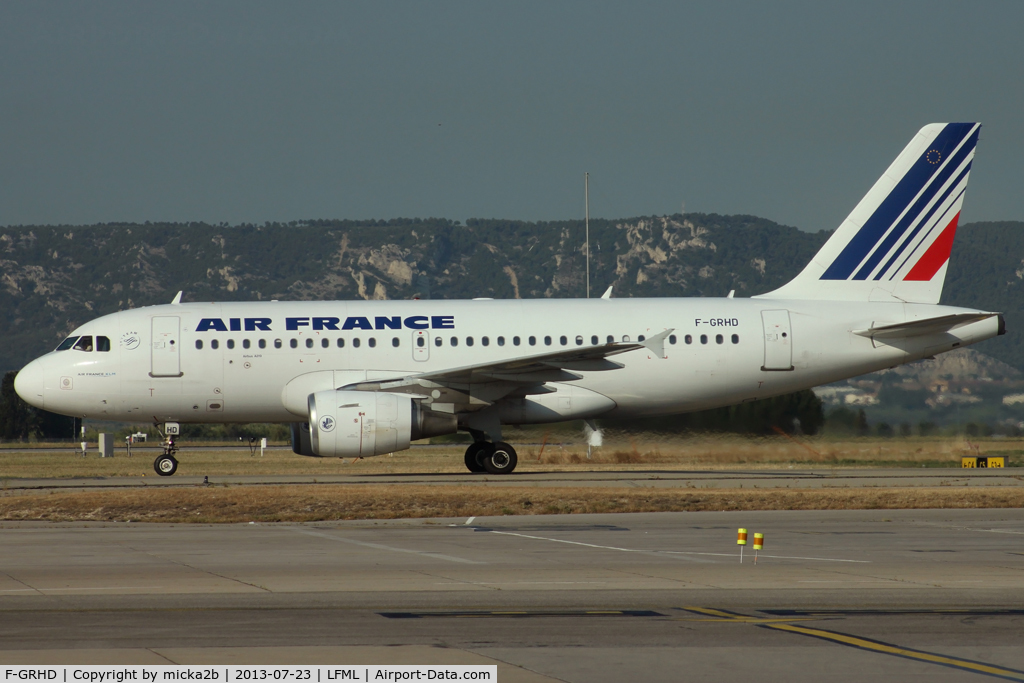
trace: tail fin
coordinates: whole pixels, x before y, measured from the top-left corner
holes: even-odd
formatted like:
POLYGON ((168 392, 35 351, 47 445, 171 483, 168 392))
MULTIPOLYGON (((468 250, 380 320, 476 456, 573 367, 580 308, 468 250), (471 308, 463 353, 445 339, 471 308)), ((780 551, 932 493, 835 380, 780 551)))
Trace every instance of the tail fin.
POLYGON ((767 298, 872 301, 896 301, 937 304, 939 300, 980 130, 978 123, 934 123, 922 128, 801 273, 781 288, 760 296, 767 298))

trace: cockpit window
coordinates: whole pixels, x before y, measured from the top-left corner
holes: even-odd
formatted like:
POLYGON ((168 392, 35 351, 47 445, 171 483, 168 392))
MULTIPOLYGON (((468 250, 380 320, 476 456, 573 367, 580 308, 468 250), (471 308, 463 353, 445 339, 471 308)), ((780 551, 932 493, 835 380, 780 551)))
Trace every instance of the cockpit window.
POLYGON ((96 336, 96 350, 99 352, 110 352, 110 341, 108 337, 104 336, 96 336))
POLYGON ((65 339, 56 349, 56 351, 62 351, 70 349, 75 343, 79 338, 75 336, 73 336, 65 339))
POLYGON ((93 340, 92 336, 81 336, 72 348, 76 350, 91 352, 93 351, 93 340))

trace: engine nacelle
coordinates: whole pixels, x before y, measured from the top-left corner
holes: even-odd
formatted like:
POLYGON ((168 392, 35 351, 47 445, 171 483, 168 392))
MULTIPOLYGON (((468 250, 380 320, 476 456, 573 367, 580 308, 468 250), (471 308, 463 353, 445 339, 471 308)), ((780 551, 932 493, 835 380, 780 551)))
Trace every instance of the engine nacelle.
POLYGON ((368 457, 407 449, 413 440, 453 433, 458 429, 455 415, 440 413, 423 408, 420 403, 407 396, 389 393, 336 390, 316 392, 308 397, 310 446, 311 454, 322 457, 368 457))
POLYGON ((299 455, 316 457, 316 454, 312 451, 310 427, 308 423, 290 423, 291 435, 291 443, 293 448, 293 452, 299 455))

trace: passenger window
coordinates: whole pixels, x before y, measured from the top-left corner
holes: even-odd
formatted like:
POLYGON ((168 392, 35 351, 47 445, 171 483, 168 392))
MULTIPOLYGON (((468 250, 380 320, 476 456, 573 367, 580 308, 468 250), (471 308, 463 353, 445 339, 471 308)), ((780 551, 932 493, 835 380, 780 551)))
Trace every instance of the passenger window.
POLYGON ((608 335, 606 340, 608 344, 614 343, 614 336, 612 335, 608 335))
POLYGON ((577 334, 576 339, 576 345, 580 346, 583 345, 584 341, 583 337, 577 334))
POLYGON ((376 346, 376 339, 372 337, 368 339, 368 344, 371 348, 375 348, 376 346))
POLYGON ((485 336, 481 338, 481 344, 484 346, 489 346, 489 337, 485 336))
POLYGON ((325 338, 322 338, 321 343, 321 347, 326 349, 327 347, 328 349, 330 344, 329 339, 325 338))
POLYGON ((593 335, 591 338, 591 345, 595 345, 594 346, 598 345, 599 341, 599 339, 597 335, 593 335))
POLYGON ((623 335, 622 338, 622 342, 626 342, 627 343, 631 341, 629 335, 623 335))
POLYGON ((552 344, 552 340, 551 336, 546 336, 545 335, 544 340, 545 345, 549 346, 552 344))
POLYGON ((717 344, 721 344, 725 341, 723 335, 719 334, 717 335, 716 336, 716 342, 717 344))
POLYGON ((314 344, 314 342, 313 338, 307 338, 305 341, 305 346, 308 348, 313 348, 314 344))
POLYGON ((692 344, 693 339, 691 335, 687 334, 689 335, 685 335, 684 340, 687 345, 692 344))
POLYGON ((638 338, 638 342, 642 342, 645 341, 645 336, 643 335, 639 335, 638 338))
POLYGON ((266 342, 263 338, 258 341, 258 345, 260 349, 266 348, 266 342))
POLYGON ((440 348, 443 344, 442 338, 438 337, 436 338, 435 339, 435 346, 440 348))
POLYGON ((298 347, 298 340, 294 338, 292 338, 289 343, 290 347, 294 349, 298 347))
POLYGON ((521 342, 521 340, 519 336, 514 336, 513 339, 513 345, 515 346, 519 346, 521 342))
MULTIPOLYGON (((425 341, 424 337, 417 337, 416 339, 416 343, 418 348, 422 348, 425 347, 425 341)), ((396 345, 397 347, 397 342, 396 345)))
POLYGON ((505 344, 505 339, 502 335, 497 338, 497 342, 498 346, 504 346, 505 344))
MULTIPOLYGON (((393 347, 399 347, 400 343, 400 342, 399 338, 395 337, 393 337, 392 342, 393 347)), ((422 337, 417 340, 420 342, 420 346, 422 346, 422 337)))
POLYGON ((243 339, 242 343, 242 347, 245 349, 249 349, 251 345, 250 340, 248 339, 243 339))
POLYGON ((739 342, 739 338, 738 334, 734 334, 731 336, 731 340, 733 344, 738 344, 739 342))
POLYGON ((203 341, 197 339, 195 343, 195 348, 200 351, 203 347, 203 341))
POLYGON ((337 341, 337 347, 340 348, 344 348, 345 346, 345 340, 342 338, 338 338, 337 341))
POLYGON ((567 338, 565 335, 561 335, 559 340, 561 345, 563 346, 567 345, 567 338))
POLYGON ((450 344, 453 348, 458 346, 458 338, 454 336, 450 338, 450 344))
POLYGON ((352 343, 353 347, 355 348, 359 348, 361 344, 361 342, 360 338, 353 338, 352 343))
POLYGON ((528 342, 531 347, 532 346, 536 345, 536 337, 531 335, 528 339, 528 342))
POLYGON ((708 339, 707 335, 702 335, 701 334, 700 339, 701 344, 706 344, 708 343, 708 339))
POLYGON ((282 348, 282 340, 280 339, 275 339, 274 342, 274 346, 277 350, 278 349, 282 348))
POLYGON ((83 336, 78 339, 77 343, 74 344, 73 349, 88 352, 92 352, 93 348, 93 341, 92 336, 83 336))
POLYGON ((104 336, 96 336, 96 348, 98 352, 110 352, 110 341, 108 337, 104 336))
POLYGON ((62 351, 67 350, 72 348, 78 337, 67 337, 56 349, 56 351, 62 351))
POLYGON ((669 343, 674 346, 677 342, 677 338, 676 335, 670 335, 668 339, 669 339, 669 343))
POLYGON ((235 347, 235 343, 233 339, 229 339, 228 341, 227 339, 227 347, 228 349, 232 349, 235 347))
POLYGON ((471 335, 466 338, 466 345, 470 347, 474 345, 474 339, 471 335))
POLYGON ((210 345, 212 350, 213 349, 218 349, 219 347, 219 341, 216 339, 212 339, 210 345))

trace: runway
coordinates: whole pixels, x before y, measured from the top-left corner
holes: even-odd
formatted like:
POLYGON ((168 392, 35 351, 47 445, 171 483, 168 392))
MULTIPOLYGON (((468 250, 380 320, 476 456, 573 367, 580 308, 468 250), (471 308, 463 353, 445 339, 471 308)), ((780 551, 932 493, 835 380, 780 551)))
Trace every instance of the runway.
MULTIPOLYGON (((823 467, 807 469, 658 469, 654 468, 593 471, 566 471, 518 472, 511 475, 492 475, 467 473, 378 473, 291 475, 212 475, 207 478, 210 485, 282 485, 365 484, 497 487, 620 487, 717 489, 722 488, 815 488, 977 486, 1024 487, 1024 474, 1018 468, 980 469, 938 468, 836 468, 823 467)), ((171 477, 5 478, 3 484, 6 491, 34 491, 151 487, 192 487, 204 484, 204 476, 179 475, 171 477)))
POLYGON ((667 681, 751 678, 759 681, 880 680, 961 681, 987 676, 1024 681, 1024 510, 992 510, 676 513, 221 526, 9 523, 0 524, 0 663, 497 663, 500 681, 667 681), (749 548, 741 565, 735 541, 739 526, 765 534, 765 548, 754 566, 749 548))

